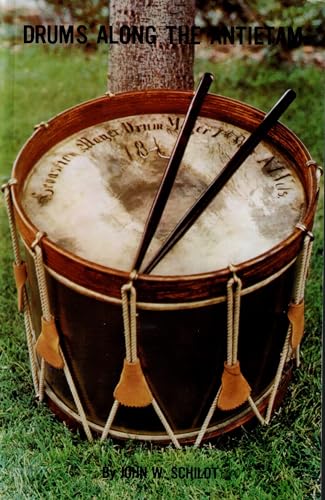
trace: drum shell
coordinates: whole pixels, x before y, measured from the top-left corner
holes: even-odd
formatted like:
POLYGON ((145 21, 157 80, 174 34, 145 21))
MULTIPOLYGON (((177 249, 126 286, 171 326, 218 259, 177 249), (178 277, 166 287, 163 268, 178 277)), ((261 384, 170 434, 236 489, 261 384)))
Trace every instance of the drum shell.
MULTIPOLYGON (((223 300, 214 305, 165 311, 138 310, 138 353, 144 373, 152 391, 170 423, 182 442, 193 442, 220 385, 224 362, 227 355, 227 302, 223 300)), ((113 393, 121 374, 125 352, 121 306, 90 297, 68 287, 47 273, 47 279, 51 305, 60 337, 60 342, 88 419, 96 431, 102 429, 114 400, 113 393)), ((238 355, 243 373, 251 387, 254 400, 263 400, 275 376, 281 352, 288 328, 287 309, 290 300, 295 266, 291 265, 279 277, 262 287, 242 297, 239 348, 238 355)), ((164 442, 168 440, 152 408, 126 408, 121 405, 112 427, 119 437, 148 436, 154 441, 164 442)), ((69 420, 69 409, 76 414, 76 408, 62 370, 55 369, 46 364, 46 382, 57 400, 61 402, 55 410, 61 410, 69 420)), ((249 407, 245 404, 234 411, 215 411, 205 440, 243 423, 242 416, 249 407)), ((33 322, 39 335, 41 323, 41 312, 33 260, 28 255, 29 294, 33 312, 33 322)), ((251 413, 244 417, 244 421, 252 417, 251 413)))

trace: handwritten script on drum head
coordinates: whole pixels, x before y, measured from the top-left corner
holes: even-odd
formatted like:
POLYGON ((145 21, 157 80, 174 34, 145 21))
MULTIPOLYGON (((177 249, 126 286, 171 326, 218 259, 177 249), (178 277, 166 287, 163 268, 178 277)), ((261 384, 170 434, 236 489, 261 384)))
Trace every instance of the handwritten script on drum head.
MULTIPOLYGON (((84 154, 87 154, 98 145, 104 143, 119 145, 116 153, 121 155, 126 154, 129 161, 131 162, 137 159, 145 159, 149 157, 150 153, 156 150, 162 158, 167 158, 171 151, 162 151, 155 133, 163 131, 176 137, 182 125, 182 118, 175 116, 167 116, 157 121, 146 121, 141 119, 130 117, 123 120, 115 120, 117 126, 112 126, 111 122, 102 125, 100 133, 87 129, 82 133, 78 134, 78 138, 74 140, 71 138, 67 146, 67 150, 51 160, 51 167, 42 185, 41 192, 33 192, 32 195, 42 204, 46 203, 51 200, 54 195, 56 182, 63 169, 68 166, 72 159, 84 154), (130 140, 130 136, 135 136, 135 141, 130 140)), ((239 132, 224 125, 216 126, 199 121, 193 130, 193 134, 197 134, 207 137, 213 141, 219 136, 223 137, 230 143, 239 147, 245 139, 244 133, 239 132)))
MULTIPOLYGON (((131 164, 136 160, 149 158, 151 153, 155 150, 161 158, 167 158, 170 153, 159 145, 159 133, 164 131, 175 136, 179 131, 183 120, 178 116, 167 116, 148 120, 131 117, 119 120, 114 120, 114 125, 109 122, 101 126, 100 132, 91 128, 81 132, 75 140, 71 138, 65 151, 51 160, 51 166, 42 184, 40 192, 31 193, 41 205, 51 200, 54 195, 56 182, 64 168, 68 166, 71 161, 77 157, 89 153, 100 144, 107 143, 117 146, 116 154, 121 156, 125 155, 131 164), (134 140, 130 139, 134 135, 134 140)), ((286 196, 293 187, 296 181, 289 169, 277 158, 272 154, 268 153, 256 158, 257 163, 261 166, 263 172, 273 178, 278 198, 286 196)), ((192 133, 208 138, 207 147, 220 139, 238 147, 244 142, 247 134, 235 128, 231 128, 225 124, 215 125, 199 120, 192 133)), ((223 154, 222 145, 217 150, 222 159, 223 154)), ((224 163, 230 158, 224 156, 224 163)))

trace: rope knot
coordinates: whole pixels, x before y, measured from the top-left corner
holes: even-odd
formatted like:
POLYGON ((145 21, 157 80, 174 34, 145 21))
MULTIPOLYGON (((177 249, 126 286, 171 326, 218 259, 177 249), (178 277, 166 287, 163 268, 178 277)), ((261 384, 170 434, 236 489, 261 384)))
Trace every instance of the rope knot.
POLYGON ((35 238, 31 245, 31 249, 35 251, 36 251, 36 248, 39 244, 41 240, 46 234, 46 233, 39 231, 36 234, 35 238))
POLYGON ((306 237, 307 235, 310 241, 314 241, 314 234, 310 231, 309 231, 305 225, 300 222, 298 222, 295 227, 305 233, 306 233, 306 237))
POLYGON ((4 192, 8 189, 13 185, 14 185, 18 184, 18 180, 14 178, 11 178, 5 183, 1 186, 1 191, 4 192))
POLYGON ((121 288, 122 296, 124 293, 124 295, 129 291, 132 289, 133 285, 133 284, 131 281, 127 283, 122 286, 121 288))
POLYGON ((232 272, 232 277, 228 280, 227 285, 228 292, 232 287, 233 289, 233 285, 236 284, 237 286, 236 293, 240 292, 242 288, 242 283, 241 279, 237 276, 236 272, 236 268, 234 265, 230 264, 229 267, 230 272, 232 272))
POLYGON ((299 222, 298 222, 295 227, 298 229, 299 229, 303 232, 307 232, 307 228, 306 227, 303 223, 299 222))
POLYGON ((137 280, 138 276, 138 274, 135 268, 134 270, 132 270, 129 277, 130 277, 130 281, 132 282, 137 280))
POLYGON ((319 176, 320 178, 323 174, 323 168, 319 165, 318 164, 315 160, 311 159, 306 162, 306 167, 308 167, 312 166, 316 168, 319 176))
POLYGON ((39 130, 37 129, 43 128, 47 129, 49 126, 48 122, 42 121, 41 122, 35 125, 34 126, 34 130, 39 130))

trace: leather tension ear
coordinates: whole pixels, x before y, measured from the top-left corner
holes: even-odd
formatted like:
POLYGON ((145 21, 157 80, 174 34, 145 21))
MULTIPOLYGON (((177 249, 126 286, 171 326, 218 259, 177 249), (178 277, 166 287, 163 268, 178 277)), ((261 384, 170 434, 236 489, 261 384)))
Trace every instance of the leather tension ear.
POLYGON ((24 293, 24 288, 27 278, 27 270, 25 262, 21 262, 20 264, 16 264, 16 263, 13 264, 14 276, 17 290, 18 310, 20 312, 22 312, 24 307, 23 295, 24 293))
POLYGON ((242 374, 240 370, 240 365, 238 360, 235 364, 231 365, 224 363, 224 369, 221 381, 221 391, 218 398, 217 405, 221 410, 231 410, 236 408, 245 402, 246 402, 251 392, 251 388, 242 374))
POLYGON ((39 355, 43 357, 46 362, 52 366, 60 369, 64 367, 64 363, 60 353, 59 344, 59 336, 56 328, 55 321, 53 317, 48 321, 42 317, 42 327, 40 335, 36 343, 36 349, 39 355))
POLYGON ((302 339, 304 332, 304 302, 303 300, 298 304, 290 303, 289 306, 287 315, 292 327, 291 341, 291 345, 292 349, 296 349, 300 343, 302 339))
POLYGON ((119 382, 116 387, 114 393, 115 399, 125 406, 134 407, 144 407, 149 405, 152 403, 153 397, 143 374, 139 359, 134 362, 129 362, 124 360, 123 368, 119 382))

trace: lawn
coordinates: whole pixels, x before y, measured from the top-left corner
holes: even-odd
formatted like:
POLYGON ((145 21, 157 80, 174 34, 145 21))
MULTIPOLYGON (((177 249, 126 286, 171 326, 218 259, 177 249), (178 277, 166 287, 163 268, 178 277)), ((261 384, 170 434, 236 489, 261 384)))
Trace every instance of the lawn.
MULTIPOLYGON (((321 327, 322 287, 322 203, 321 198, 315 225, 315 243, 307 290, 306 334, 302 348, 302 365, 296 371, 283 405, 273 418, 270 426, 243 430, 217 440, 214 445, 204 445, 198 450, 187 447, 178 452, 169 446, 163 450, 131 441, 122 446, 110 441, 90 444, 58 422, 45 406, 37 404, 34 399, 22 318, 16 311, 16 296, 13 284, 9 235, 3 200, 0 201, 0 285, 1 289, 0 324, 0 497, 6 499, 68 499, 72 498, 97 499, 196 499, 257 500, 320 499, 321 327), (188 466, 216 468, 215 476, 208 479, 171 479, 173 466, 188 466), (147 466, 148 477, 127 479, 121 476, 123 466, 147 466), (103 467, 117 471, 114 480, 103 476, 103 467), (162 467, 162 478, 154 478, 151 467, 162 467)), ((105 93, 106 53, 101 51, 86 56, 80 51, 27 46, 1 50, 1 66, 6 76, 1 92, 0 140, 0 175, 2 182, 9 177, 12 163, 20 147, 32 132, 34 125, 73 105, 105 93)), ((213 63, 197 58, 195 71, 197 77, 204 71, 211 71, 216 77, 212 91, 234 97, 267 111, 288 86, 294 88, 298 97, 282 119, 305 143, 316 161, 322 163, 323 139, 323 112, 319 91, 324 84, 321 70, 313 66, 302 67, 286 65, 276 68, 251 60, 213 63)))

